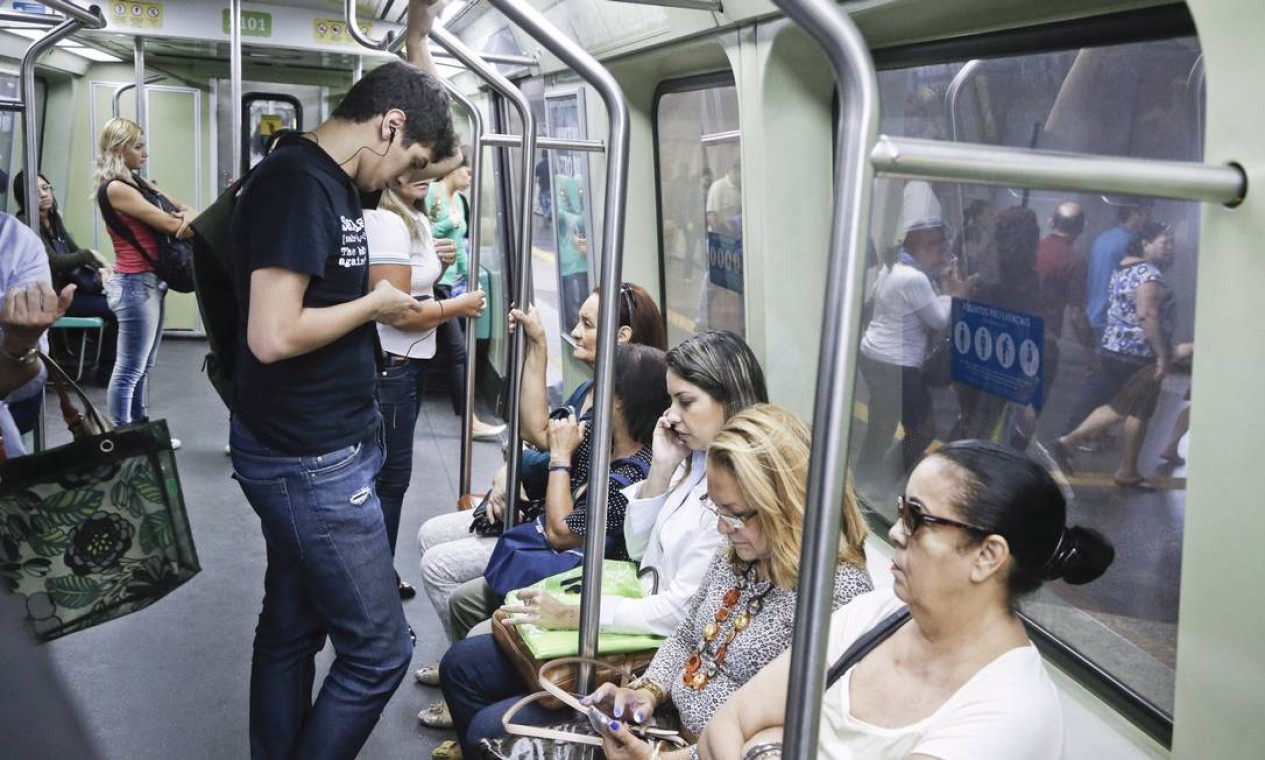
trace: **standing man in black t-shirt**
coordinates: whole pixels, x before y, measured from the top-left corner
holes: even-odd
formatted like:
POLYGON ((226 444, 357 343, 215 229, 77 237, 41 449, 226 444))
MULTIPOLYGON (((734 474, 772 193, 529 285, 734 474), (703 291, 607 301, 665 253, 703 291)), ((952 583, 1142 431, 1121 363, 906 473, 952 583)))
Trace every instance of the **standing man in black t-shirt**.
MULTIPOLYGON (((402 175, 420 172, 457 154, 448 95, 439 79, 410 64, 392 61, 357 81, 330 118, 310 133, 285 140, 257 166, 236 206, 231 227, 242 303, 230 444, 235 477, 261 521, 268 551, 264 601, 255 636, 251 678, 251 750, 255 758, 354 758, 410 665, 412 650, 374 481, 383 459, 381 421, 375 402, 375 321, 391 323, 421 305, 383 280, 369 291, 367 251, 360 194, 378 191, 402 175), (337 656, 314 703, 314 656, 330 637, 337 656)), ((426 33, 440 4, 413 0, 424 8, 426 33)))

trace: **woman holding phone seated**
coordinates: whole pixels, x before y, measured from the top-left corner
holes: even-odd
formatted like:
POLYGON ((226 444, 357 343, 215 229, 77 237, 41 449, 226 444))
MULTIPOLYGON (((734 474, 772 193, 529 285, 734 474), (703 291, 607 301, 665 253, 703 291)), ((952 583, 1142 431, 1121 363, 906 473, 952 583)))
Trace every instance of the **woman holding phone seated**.
MULTIPOLYGON (((645 723, 659 708, 676 707, 685 738, 694 739, 714 713, 738 688, 789 645, 795 606, 810 439, 808 426, 785 409, 769 404, 756 404, 731 417, 710 444, 706 457, 708 492, 701 501, 716 517, 718 530, 729 542, 715 552, 703 581, 687 605, 686 617, 658 651, 644 676, 623 689, 605 684, 585 700, 618 720, 645 723)), ((463 667, 456 667, 456 652, 477 640, 471 639, 451 649, 442 676, 465 757, 473 757, 481 739, 502 733, 500 717, 527 687, 521 680, 481 681, 480 670, 493 664, 467 660, 463 667)), ((835 581, 834 604, 837 608, 873 587, 864 565, 865 522, 851 499, 844 506, 843 533, 835 581)), ((605 742, 607 758, 649 758, 653 748, 623 729, 605 742)), ((558 715, 529 706, 517 715, 520 721, 531 723, 557 721, 558 715)))
MULTIPOLYGON (((833 615, 827 661, 833 663, 860 637, 876 628, 888 636, 858 661, 840 663, 841 676, 827 688, 822 705, 822 729, 816 757, 831 760, 862 758, 977 758, 985 760, 1056 760, 1063 756, 1064 729, 1057 691, 1016 613, 1020 599, 1054 578, 1080 585, 1101 576, 1115 555, 1103 536, 1081 527, 1065 528, 1066 504, 1058 485, 1042 467, 1022 453, 990 442, 964 441, 948 445, 921 459, 898 502, 900 518, 888 533, 896 548, 893 566, 894 588, 863 596, 833 615), (907 609, 908 616, 888 617, 907 609)), ((781 730, 787 697, 790 653, 785 653, 752 679, 708 724, 701 741, 703 758, 780 757, 781 730)))

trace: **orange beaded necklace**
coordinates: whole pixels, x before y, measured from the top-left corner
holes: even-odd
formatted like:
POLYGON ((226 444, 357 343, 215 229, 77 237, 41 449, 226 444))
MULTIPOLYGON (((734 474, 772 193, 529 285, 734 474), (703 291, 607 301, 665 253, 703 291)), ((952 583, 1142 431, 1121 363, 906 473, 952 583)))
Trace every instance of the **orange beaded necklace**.
POLYGON ((694 651, 687 656, 683 665, 682 682, 688 687, 696 691, 703 690, 726 660, 729 647, 739 633, 746 629, 754 617, 761 611, 765 597, 774 586, 771 580, 760 584, 753 581, 755 563, 747 563, 735 586, 725 593, 720 607, 716 610, 713 621, 705 625, 694 651), (751 594, 741 612, 733 613, 748 590, 751 594))

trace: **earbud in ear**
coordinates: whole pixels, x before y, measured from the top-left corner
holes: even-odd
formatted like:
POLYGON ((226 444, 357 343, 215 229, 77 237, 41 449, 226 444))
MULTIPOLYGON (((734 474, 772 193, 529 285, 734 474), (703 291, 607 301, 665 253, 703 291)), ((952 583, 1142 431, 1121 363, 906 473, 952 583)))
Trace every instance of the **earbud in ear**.
POLYGON ((388 146, 393 143, 397 133, 397 129, 394 127, 389 127, 389 137, 388 146))

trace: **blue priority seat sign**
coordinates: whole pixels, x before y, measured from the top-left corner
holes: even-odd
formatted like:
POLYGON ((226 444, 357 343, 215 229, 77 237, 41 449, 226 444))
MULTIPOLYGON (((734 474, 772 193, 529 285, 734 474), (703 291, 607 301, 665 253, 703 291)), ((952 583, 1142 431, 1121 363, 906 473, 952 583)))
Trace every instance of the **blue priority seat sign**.
POLYGON ((1041 408, 1043 403, 1042 363, 1044 359, 1044 326, 1042 317, 955 298, 952 303, 951 327, 952 335, 951 377, 953 381, 974 387, 1008 400, 1041 408))

